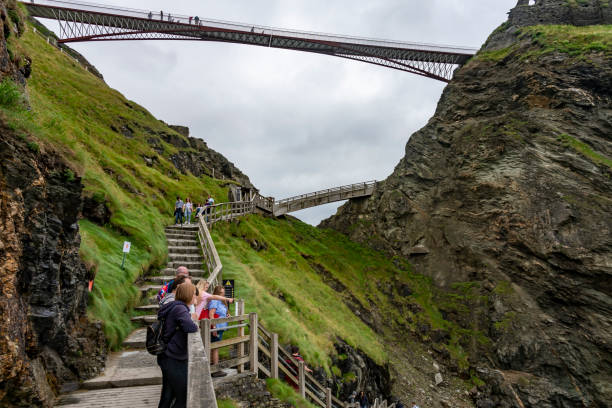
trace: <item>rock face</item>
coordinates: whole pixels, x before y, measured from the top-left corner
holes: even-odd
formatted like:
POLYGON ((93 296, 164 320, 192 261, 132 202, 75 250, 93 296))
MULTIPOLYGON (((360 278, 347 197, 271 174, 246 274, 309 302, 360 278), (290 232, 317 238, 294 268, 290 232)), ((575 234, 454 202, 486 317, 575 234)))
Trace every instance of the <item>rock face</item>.
MULTIPOLYGON (((86 315, 89 275, 78 254, 80 242, 77 219, 82 207, 82 186, 80 181, 57 154, 45 151, 23 134, 18 134, 2 120, 0 124, 0 407, 22 407, 51 406, 56 393, 64 387, 97 373, 104 363, 106 347, 101 325, 88 322, 86 315)), ((19 15, 14 2, 0 1, 0 12, 4 29, 0 31, 0 79, 9 78, 23 84, 29 73, 22 64, 28 58, 10 58, 6 45, 6 35, 18 35, 17 23, 19 15)))
POLYGON ((104 363, 106 346, 100 324, 89 323, 86 316, 89 274, 78 255, 80 241, 77 219, 82 207, 82 185, 62 160, 55 154, 38 152, 2 124, 0 130, 0 274, 2 296, 0 300, 0 313, 2 317, 0 324, 0 405, 4 407, 17 406, 50 406, 55 393, 64 385, 95 375, 104 363))
POLYGON ((595 1, 539 1, 531 7, 524 0, 511 12, 509 21, 493 34, 479 55, 459 70, 444 92, 435 115, 425 127, 411 136, 404 157, 387 180, 379 184, 373 197, 350 201, 321 226, 338 229, 353 239, 410 261, 417 272, 430 276, 438 286, 452 291, 455 283, 474 281, 484 302, 465 325, 478 326, 491 342, 487 350, 469 358, 486 384, 473 395, 478 406, 570 407, 585 406, 606 406, 612 399, 612 329, 612 168, 612 56, 609 46, 599 49, 586 41, 571 52, 559 45, 565 40, 554 27, 532 31, 518 27, 539 23, 612 23, 610 9, 595 1))

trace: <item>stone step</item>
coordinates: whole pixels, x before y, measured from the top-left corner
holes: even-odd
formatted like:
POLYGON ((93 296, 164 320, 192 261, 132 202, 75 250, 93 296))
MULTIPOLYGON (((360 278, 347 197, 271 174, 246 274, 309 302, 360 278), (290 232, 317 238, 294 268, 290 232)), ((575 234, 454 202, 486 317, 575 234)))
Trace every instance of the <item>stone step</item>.
POLYGON ((182 261, 195 262, 201 262, 203 258, 202 255, 198 254, 173 253, 172 253, 169 253, 168 256, 170 262, 178 262, 182 261))
POLYGON ((142 328, 136 330, 129 335, 122 343, 123 347, 127 348, 136 349, 144 349, 145 347, 146 336, 147 328, 142 328))
POLYGON ((167 266, 176 270, 179 266, 184 266, 188 268, 189 270, 196 269, 201 269, 203 265, 203 263, 200 259, 200 261, 172 261, 167 263, 167 266))
POLYGON ((185 247, 198 246, 198 241, 195 239, 180 239, 170 238, 168 239, 167 240, 169 245, 175 247, 185 247))
POLYGON ((199 246, 195 245, 188 245, 190 246, 184 245, 186 246, 168 246, 168 252, 172 254, 194 254, 201 255, 201 249, 199 246))
POLYGON ((153 290, 158 291, 161 287, 161 285, 142 285, 144 286, 140 286, 139 289, 143 295, 143 296, 148 292, 153 290))
MULTIPOLYGON (((162 284, 166 283, 174 279, 175 277, 174 275, 171 275, 167 276, 150 276, 146 278, 146 284, 149 285, 158 284, 160 289, 162 284)), ((203 279, 203 276, 191 275, 193 283, 197 283, 200 279, 203 279)))
POLYGON ((147 386, 101 389, 102 390, 83 391, 79 391, 61 396, 56 407, 75 408, 157 408, 158 406, 161 393, 161 385, 151 385, 147 386))
POLYGON ((181 226, 177 226, 173 225, 171 226, 167 226, 165 229, 166 232, 183 231, 187 231, 194 232, 198 231, 199 228, 197 224, 192 223, 190 224, 184 224, 181 226))
POLYGON ((145 350, 132 350, 112 353, 107 363, 104 375, 95 378, 82 383, 82 388, 90 390, 109 388, 131 387, 161 384, 162 377, 160 368, 157 364, 156 357, 150 354, 145 350))
MULTIPOLYGON (((207 276, 207 271, 198 268, 196 269, 188 268, 189 270, 189 274, 192 276, 198 277, 207 276)), ((175 275, 176 273, 176 268, 165 268, 162 272, 163 275, 168 276, 175 275)))
POLYGON ((147 311, 151 312, 155 311, 155 312, 159 309, 159 305, 155 303, 151 304, 143 305, 135 307, 135 310, 142 311, 147 311))
POLYGON ((167 240, 174 239, 189 240, 193 242, 197 242, 197 235, 195 234, 181 233, 166 233, 166 238, 167 240))
POLYGON ((136 316, 131 318, 131 322, 138 323, 144 325, 149 325, 157 321, 157 315, 144 315, 142 316, 136 316))

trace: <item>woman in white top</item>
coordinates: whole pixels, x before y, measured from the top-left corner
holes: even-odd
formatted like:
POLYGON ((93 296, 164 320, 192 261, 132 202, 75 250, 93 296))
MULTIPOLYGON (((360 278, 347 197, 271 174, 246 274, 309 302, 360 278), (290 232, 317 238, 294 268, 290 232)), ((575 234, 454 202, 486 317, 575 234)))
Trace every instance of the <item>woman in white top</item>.
POLYGON ((193 206, 190 200, 190 198, 187 198, 185 203, 184 206, 184 211, 186 219, 186 223, 189 225, 191 220, 191 216, 193 208, 193 206))

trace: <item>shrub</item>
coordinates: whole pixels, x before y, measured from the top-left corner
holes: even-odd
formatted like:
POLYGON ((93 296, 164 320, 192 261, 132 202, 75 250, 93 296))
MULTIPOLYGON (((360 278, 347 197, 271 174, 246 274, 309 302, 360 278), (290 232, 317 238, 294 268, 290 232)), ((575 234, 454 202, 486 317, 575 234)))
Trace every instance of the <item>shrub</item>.
POLYGON ((39 145, 37 143, 33 142, 29 142, 27 145, 28 147, 32 152, 39 153, 40 149, 39 145))
POLYGON ((0 84, 0 106, 7 108, 15 107, 21 102, 22 98, 22 94, 19 88, 14 82, 7 78, 5 78, 0 84))

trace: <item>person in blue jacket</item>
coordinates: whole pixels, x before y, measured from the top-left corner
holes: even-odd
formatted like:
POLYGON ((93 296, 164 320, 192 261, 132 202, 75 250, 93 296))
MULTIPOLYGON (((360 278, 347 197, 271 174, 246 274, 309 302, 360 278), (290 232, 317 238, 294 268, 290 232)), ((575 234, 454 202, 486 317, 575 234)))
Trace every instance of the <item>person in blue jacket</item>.
POLYGON ((163 330, 164 339, 167 345, 166 350, 161 354, 157 356, 157 362, 162 371, 162 391, 158 408, 186 408, 188 364, 188 350, 187 346, 188 334, 197 332, 198 327, 193 321, 189 312, 189 306, 194 303, 196 289, 193 284, 186 282, 177 286, 174 301, 163 305, 158 312, 158 320, 165 319, 163 330))

